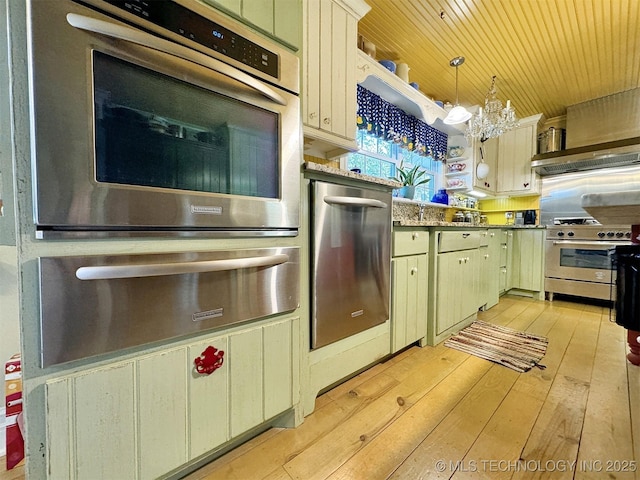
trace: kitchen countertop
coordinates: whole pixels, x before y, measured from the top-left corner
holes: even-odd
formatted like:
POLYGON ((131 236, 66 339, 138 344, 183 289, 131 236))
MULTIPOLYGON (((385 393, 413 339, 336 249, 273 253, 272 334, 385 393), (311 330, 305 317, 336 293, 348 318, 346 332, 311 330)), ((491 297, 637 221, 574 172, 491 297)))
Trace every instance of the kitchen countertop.
POLYGON ((489 228, 512 229, 545 229, 545 225, 500 225, 496 224, 484 225, 474 225, 463 222, 449 222, 443 221, 423 220, 421 221, 413 219, 414 220, 404 219, 398 220, 394 218, 393 223, 393 227, 446 227, 467 229, 472 228, 485 229, 489 228))
POLYGON ((355 180, 362 182, 390 188, 391 189, 401 188, 403 185, 398 182, 368 175, 332 167, 312 162, 305 162, 303 165, 305 172, 311 172, 338 178, 355 180))

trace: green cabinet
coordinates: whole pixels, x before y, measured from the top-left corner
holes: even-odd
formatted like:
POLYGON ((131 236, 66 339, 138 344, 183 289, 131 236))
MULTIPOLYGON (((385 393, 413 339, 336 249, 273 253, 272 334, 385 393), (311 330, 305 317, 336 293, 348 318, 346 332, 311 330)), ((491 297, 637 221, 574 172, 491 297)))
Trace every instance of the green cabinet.
POLYGON ((393 236, 392 282, 391 346, 392 354, 414 342, 425 338, 427 333, 428 264, 428 245, 429 233, 425 230, 415 230, 395 229, 393 236))
POLYGON ((499 300, 500 288, 501 252, 501 230, 490 229, 480 233, 484 238, 479 251, 480 270, 479 271, 479 306, 485 310, 489 309, 497 304, 499 300))
POLYGON ((539 298, 544 299, 544 251, 545 229, 515 229, 512 231, 513 237, 513 253, 511 261, 512 281, 511 289, 524 290, 532 292, 539 298))
POLYGON ((302 0, 205 0, 205 2, 216 8, 228 13, 237 18, 247 25, 283 43, 287 46, 295 49, 299 48, 301 43, 302 9, 302 0))
POLYGON ((430 248, 432 252, 430 266, 429 295, 429 320, 427 336, 427 342, 433 346, 451 334, 467 325, 476 318, 480 300, 480 289, 479 285, 481 230, 435 230, 432 234, 430 248))
POLYGON ((183 466, 299 403, 299 370, 300 326, 298 318, 289 318, 202 339, 193 343, 48 380, 45 386, 48 478, 156 478, 183 466), (224 352, 222 366, 209 375, 197 373, 194 362, 209 345, 224 352))

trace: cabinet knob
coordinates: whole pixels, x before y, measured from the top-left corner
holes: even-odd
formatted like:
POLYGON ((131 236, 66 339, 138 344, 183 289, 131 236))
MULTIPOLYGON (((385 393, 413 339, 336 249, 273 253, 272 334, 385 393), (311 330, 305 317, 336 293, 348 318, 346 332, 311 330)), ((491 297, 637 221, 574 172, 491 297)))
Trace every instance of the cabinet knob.
POLYGON ((419 233, 417 232, 413 232, 412 235, 412 239, 414 240, 418 238, 419 237, 419 233))
POLYGON ((329 117, 326 117, 323 119, 323 123, 326 125, 330 125, 331 123, 331 121, 329 117))
POLYGON ((315 119, 317 117, 317 113, 316 112, 313 112, 309 113, 309 118, 311 119, 315 119))
POLYGON ((413 275, 414 275, 418 272, 418 268, 416 267, 412 267, 410 270, 410 274, 413 275))
POLYGON ((209 375, 222 366, 224 361, 224 351, 219 350, 212 346, 208 346, 200 355, 194 359, 194 363, 197 373, 209 375))

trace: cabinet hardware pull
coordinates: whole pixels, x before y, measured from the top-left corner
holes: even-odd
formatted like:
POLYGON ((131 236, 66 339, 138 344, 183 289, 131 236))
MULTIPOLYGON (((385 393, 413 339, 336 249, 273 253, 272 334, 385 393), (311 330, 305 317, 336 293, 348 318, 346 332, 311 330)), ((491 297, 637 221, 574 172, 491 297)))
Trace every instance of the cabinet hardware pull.
POLYGON ((220 61, 201 53, 128 27, 72 13, 68 13, 66 18, 68 23, 73 27, 133 43, 183 59, 203 66, 231 78, 248 86, 259 92, 272 101, 282 105, 287 105, 286 100, 275 91, 265 84, 245 73, 220 61))
POLYGON ((418 232, 413 232, 412 235, 412 239, 414 239, 414 240, 418 238, 419 236, 418 232))
POLYGON ((212 346, 208 346, 200 355, 194 359, 195 370, 199 373, 209 375, 222 366, 224 362, 224 351, 219 350, 212 346))
POLYGON ((470 236, 472 234, 468 233, 463 233, 462 236, 464 238, 466 238, 470 236))
POLYGON ((411 275, 413 275, 417 273, 418 272, 418 268, 416 267, 412 267, 410 271, 411 275))
POLYGON ((266 267, 279 265, 287 262, 290 258, 286 253, 273 255, 222 260, 149 264, 92 266, 80 267, 76 270, 76 277, 81 280, 91 280, 148 277, 194 273, 214 272, 255 267, 266 267))
POLYGON ((331 121, 329 117, 326 117, 323 119, 323 123, 326 125, 330 125, 331 123, 331 121))
POLYGON ((311 119, 315 119, 317 117, 317 113, 316 112, 312 112, 309 114, 309 118, 311 119))

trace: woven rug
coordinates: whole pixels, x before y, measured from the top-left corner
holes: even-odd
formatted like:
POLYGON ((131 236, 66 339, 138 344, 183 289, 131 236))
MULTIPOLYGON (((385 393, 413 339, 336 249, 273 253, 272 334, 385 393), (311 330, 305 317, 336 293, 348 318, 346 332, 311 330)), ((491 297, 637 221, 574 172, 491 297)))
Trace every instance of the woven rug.
POLYGON ((548 338, 481 321, 476 321, 445 341, 444 345, 499 364, 520 372, 526 372, 535 366, 542 369, 546 368, 539 363, 546 353, 548 338))

